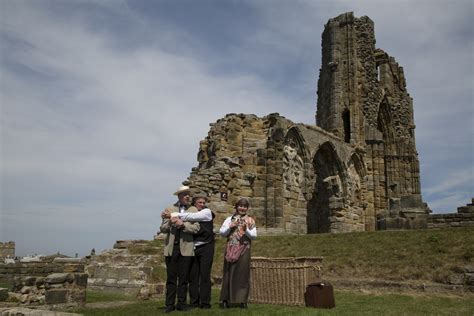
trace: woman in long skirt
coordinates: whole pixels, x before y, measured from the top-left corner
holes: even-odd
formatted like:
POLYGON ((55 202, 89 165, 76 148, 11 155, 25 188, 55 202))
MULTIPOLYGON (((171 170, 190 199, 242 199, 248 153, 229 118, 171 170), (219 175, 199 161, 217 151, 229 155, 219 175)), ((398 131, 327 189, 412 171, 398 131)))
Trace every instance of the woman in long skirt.
POLYGON ((240 198, 236 203, 233 215, 227 217, 220 229, 221 236, 227 237, 227 241, 223 271, 223 279, 220 297, 221 307, 226 308, 237 306, 243 308, 247 308, 250 286, 250 260, 251 256, 250 251, 251 245, 251 241, 257 237, 257 232, 254 218, 250 217, 247 213, 250 208, 250 204, 248 198, 240 198))

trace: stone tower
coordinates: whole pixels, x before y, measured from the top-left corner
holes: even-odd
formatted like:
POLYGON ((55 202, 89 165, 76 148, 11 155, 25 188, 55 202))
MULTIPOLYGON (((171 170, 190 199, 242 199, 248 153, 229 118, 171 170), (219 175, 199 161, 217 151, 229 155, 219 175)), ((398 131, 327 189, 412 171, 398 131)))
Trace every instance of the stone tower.
POLYGON ((419 177, 419 162, 415 146, 412 99, 407 92, 403 70, 392 57, 375 47, 374 24, 368 17, 355 18, 352 13, 346 13, 328 21, 322 35, 322 63, 318 84, 316 126, 294 123, 276 113, 260 118, 250 114, 230 114, 212 124, 208 136, 199 144, 198 163, 186 182, 196 192, 207 193, 210 198, 209 206, 217 213, 216 224, 220 224, 232 211, 233 204, 239 196, 248 196, 261 233, 306 233, 368 231, 379 229, 426 228, 429 210, 421 199, 419 177))
POLYGON ((413 222, 425 217, 429 210, 421 200, 419 162, 415 144, 412 97, 408 94, 403 70, 394 59, 382 50, 375 48, 374 23, 367 17, 355 18, 351 11, 329 20, 322 35, 322 63, 318 85, 318 97, 316 121, 322 128, 344 139, 345 142, 365 147, 365 161, 368 171, 367 177, 370 194, 369 198, 379 219, 378 223, 380 227, 397 227, 407 225, 418 225, 413 222))
POLYGON ((9 242, 0 242, 0 260, 1 260, 8 257, 14 257, 15 255, 15 242, 11 241, 7 241, 9 242))

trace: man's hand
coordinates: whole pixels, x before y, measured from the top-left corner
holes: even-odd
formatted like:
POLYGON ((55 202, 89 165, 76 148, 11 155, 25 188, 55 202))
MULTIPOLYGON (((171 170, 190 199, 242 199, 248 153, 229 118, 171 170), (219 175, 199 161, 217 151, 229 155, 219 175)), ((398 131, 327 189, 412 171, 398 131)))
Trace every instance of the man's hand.
POLYGON ((162 211, 161 215, 162 219, 169 219, 171 216, 169 211, 165 210, 163 211, 162 211))
POLYGON ((172 217, 171 220, 172 224, 178 228, 181 228, 184 224, 183 220, 182 220, 178 217, 172 217))

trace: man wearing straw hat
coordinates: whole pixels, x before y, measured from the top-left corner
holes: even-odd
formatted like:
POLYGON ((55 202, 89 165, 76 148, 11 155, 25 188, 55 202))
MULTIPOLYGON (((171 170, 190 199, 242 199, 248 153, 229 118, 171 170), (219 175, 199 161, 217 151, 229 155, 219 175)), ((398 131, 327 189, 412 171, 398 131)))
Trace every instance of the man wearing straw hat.
POLYGON ((194 248, 193 235, 199 231, 200 227, 199 222, 185 222, 179 218, 178 214, 184 212, 188 209, 191 199, 191 192, 189 186, 182 186, 173 194, 178 197, 178 201, 174 204, 168 207, 161 213, 162 221, 160 228, 161 233, 166 233, 164 253, 167 271, 165 309, 165 313, 169 313, 176 309, 182 311, 190 309, 186 304, 186 297, 190 270, 194 254, 194 248), (177 298, 177 303, 175 308, 176 296, 177 298))

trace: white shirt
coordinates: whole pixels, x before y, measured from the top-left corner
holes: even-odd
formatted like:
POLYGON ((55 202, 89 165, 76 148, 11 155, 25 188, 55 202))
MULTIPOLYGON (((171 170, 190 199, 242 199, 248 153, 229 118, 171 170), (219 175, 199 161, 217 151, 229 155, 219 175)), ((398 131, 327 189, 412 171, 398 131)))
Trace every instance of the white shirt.
MULTIPOLYGON (((230 216, 226 218, 220 229, 220 233, 222 237, 227 237, 230 233, 231 230, 230 225, 232 220, 232 216, 230 216)), ((249 227, 247 226, 245 233, 250 239, 256 239, 257 235, 257 230, 255 224, 254 227, 251 229, 247 228, 249 227)))
MULTIPOLYGON (((212 212, 209 208, 205 208, 200 211, 196 212, 184 212, 179 214, 179 218, 183 220, 183 221, 204 222, 208 222, 212 220, 212 212)), ((205 244, 205 242, 195 241, 194 243, 195 247, 201 245, 205 244)))
POLYGON ((204 222, 211 221, 212 219, 212 212, 209 208, 205 208, 200 211, 196 212, 183 212, 179 214, 179 218, 183 220, 183 221, 204 222))

